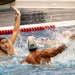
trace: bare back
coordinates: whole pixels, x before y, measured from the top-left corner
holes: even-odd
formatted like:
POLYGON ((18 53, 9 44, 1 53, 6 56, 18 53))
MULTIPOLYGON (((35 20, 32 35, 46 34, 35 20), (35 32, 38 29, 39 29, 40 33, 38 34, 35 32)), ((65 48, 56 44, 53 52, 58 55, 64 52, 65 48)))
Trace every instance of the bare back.
POLYGON ((43 52, 38 50, 37 50, 34 52, 30 52, 30 53, 25 59, 21 61, 21 63, 26 62, 30 64, 40 64, 42 62, 49 62, 51 60, 50 57, 42 57, 41 53, 43 52))

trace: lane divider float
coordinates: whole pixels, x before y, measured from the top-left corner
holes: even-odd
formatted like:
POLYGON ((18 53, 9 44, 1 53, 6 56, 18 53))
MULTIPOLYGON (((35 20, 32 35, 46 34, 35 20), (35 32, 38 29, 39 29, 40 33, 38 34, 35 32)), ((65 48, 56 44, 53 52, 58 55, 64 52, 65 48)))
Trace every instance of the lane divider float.
MULTIPOLYGON (((36 31, 48 29, 55 28, 55 25, 51 25, 49 26, 42 26, 36 27, 24 28, 20 28, 20 32, 27 32, 36 31)), ((0 30, 0 35, 8 34, 12 34, 13 32, 13 30, 11 29, 7 29, 9 30, 6 29, 4 30, 0 30)))
MULTIPOLYGON (((36 31, 48 29, 53 29, 59 27, 66 27, 70 26, 75 25, 75 20, 68 20, 70 21, 66 21, 54 22, 46 23, 36 24, 24 25, 20 25, 20 32, 27 32, 36 31)), ((0 27, 0 35, 3 35, 6 34, 4 35, 8 34, 12 34, 13 32, 13 30, 14 26, 8 26, 6 27, 0 27)))

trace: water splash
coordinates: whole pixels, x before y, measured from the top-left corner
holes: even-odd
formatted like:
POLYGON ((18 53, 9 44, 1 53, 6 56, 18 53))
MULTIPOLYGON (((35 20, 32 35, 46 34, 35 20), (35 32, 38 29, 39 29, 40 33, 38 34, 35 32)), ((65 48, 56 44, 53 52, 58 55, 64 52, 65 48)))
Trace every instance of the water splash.
MULTIPOLYGON (((25 74, 23 75, 27 74, 31 75, 31 74, 35 75, 36 74, 36 75, 38 74, 42 75, 44 73, 46 75, 46 74, 51 75, 49 74, 55 75, 55 74, 58 75, 58 73, 61 75, 62 75, 62 70, 64 70, 66 69, 61 69, 64 67, 68 67, 68 68, 73 67, 75 67, 75 48, 74 46, 75 40, 73 40, 71 41, 66 38, 63 37, 63 35, 61 35, 61 29, 63 28, 56 28, 58 29, 48 30, 38 31, 25 33, 25 32, 20 34, 19 32, 19 34, 14 45, 15 55, 16 56, 10 57, 12 56, 4 57, 0 57, 0 74, 6 75, 7 74, 11 75, 15 74, 19 75, 17 74, 22 74, 20 75, 25 74), (67 50, 66 48, 65 51, 57 55, 56 57, 50 59, 52 59, 52 60, 49 64, 45 63, 47 64, 41 65, 41 64, 37 66, 38 65, 32 66, 31 64, 23 63, 25 64, 20 64, 20 61, 24 58, 29 54, 28 48, 26 40, 28 36, 32 36, 32 35, 34 36, 38 47, 40 50, 47 47, 56 47, 62 44, 63 43, 67 44, 68 48, 67 46, 67 50), (57 44, 53 45, 55 44, 50 44, 38 43, 39 40, 43 40, 41 41, 48 40, 56 40, 58 41, 57 44), (10 70, 10 74, 9 72, 10 70), (54 74, 53 73, 54 70, 54 74), (37 74, 35 73, 37 72, 37 74), (48 31, 50 32, 47 32, 48 31)), ((73 69, 70 74, 74 74, 75 73, 73 69)), ((66 70, 64 74, 66 74, 68 70, 67 68, 66 70)), ((11 35, 6 35, 7 38, 11 37, 9 36, 11 35)))

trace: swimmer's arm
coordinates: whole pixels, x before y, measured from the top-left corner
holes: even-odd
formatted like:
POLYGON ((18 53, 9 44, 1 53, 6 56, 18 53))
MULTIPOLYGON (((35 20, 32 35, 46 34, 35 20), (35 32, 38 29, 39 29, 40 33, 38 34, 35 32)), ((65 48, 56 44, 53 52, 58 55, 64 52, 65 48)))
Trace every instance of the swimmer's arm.
POLYGON ((9 55, 14 55, 15 54, 13 46, 11 42, 12 41, 9 41, 10 47, 9 51, 8 52, 9 55))
POLYGON ((26 62, 30 64, 37 64, 37 62, 33 59, 35 58, 33 58, 29 56, 30 57, 25 58, 20 62, 21 64, 26 62))
POLYGON ((14 24, 13 32, 9 40, 13 43, 12 44, 14 43, 19 31, 20 25, 20 17, 21 15, 18 9, 14 7, 12 7, 16 12, 17 16, 15 26, 14 24))
POLYGON ((21 64, 26 62, 26 58, 25 58, 19 63, 21 64))
POLYGON ((42 55, 43 57, 48 56, 49 57, 53 57, 60 53, 64 51, 66 46, 67 45, 63 44, 57 48, 56 48, 44 49, 46 50, 42 51, 42 55))
POLYGON ((57 41, 55 40, 43 40, 45 41, 39 40, 38 43, 49 44, 57 44, 57 41))

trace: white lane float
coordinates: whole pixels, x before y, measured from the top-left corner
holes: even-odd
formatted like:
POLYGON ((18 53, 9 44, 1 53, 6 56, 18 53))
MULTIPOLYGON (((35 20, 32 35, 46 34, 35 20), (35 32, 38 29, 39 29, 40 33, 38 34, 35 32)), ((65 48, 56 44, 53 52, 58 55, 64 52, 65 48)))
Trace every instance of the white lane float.
MULTIPOLYGON (((20 25, 20 32, 25 32, 36 31, 48 29, 52 29, 53 28, 65 26, 65 27, 73 25, 75 25, 75 20, 69 20, 71 21, 66 21, 54 22, 46 23, 34 24, 24 25, 20 25)), ((15 26, 10 26, 6 27, 0 27, 0 35, 7 34, 12 34, 13 32, 13 27, 15 26)))

